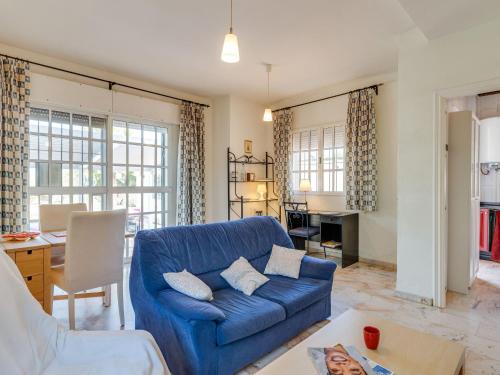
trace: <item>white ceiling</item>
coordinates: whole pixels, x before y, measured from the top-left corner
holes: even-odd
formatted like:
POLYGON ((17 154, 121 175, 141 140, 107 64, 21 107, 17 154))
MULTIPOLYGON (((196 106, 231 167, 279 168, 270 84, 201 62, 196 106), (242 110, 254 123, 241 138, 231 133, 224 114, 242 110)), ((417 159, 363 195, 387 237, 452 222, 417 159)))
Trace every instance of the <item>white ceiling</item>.
POLYGON ((492 20, 500 16, 500 0, 399 0, 402 6, 414 21, 415 23, 428 39, 434 39, 445 35, 451 33, 466 29, 492 20))
MULTIPOLYGON (((241 62, 237 64, 226 64, 219 61, 223 38, 228 29, 229 0, 49 0, 39 1, 17 0, 1 0, 0 25, 0 42, 74 62, 153 82, 204 96, 234 94, 254 99, 263 103, 267 102, 266 76, 264 62, 275 65, 271 74, 271 102, 302 92, 359 77, 395 71, 397 67, 397 36, 420 23, 424 24, 423 32, 432 36, 453 30, 460 19, 449 20, 440 29, 438 15, 444 16, 446 9, 434 5, 438 3, 461 3, 459 17, 465 11, 467 3, 500 3, 496 0, 401 0, 412 19, 397 0, 234 0, 234 31, 239 38, 241 62), (440 13, 428 21, 425 16, 426 6, 440 9, 440 13)), ((476 21, 489 15, 477 13, 476 21)))

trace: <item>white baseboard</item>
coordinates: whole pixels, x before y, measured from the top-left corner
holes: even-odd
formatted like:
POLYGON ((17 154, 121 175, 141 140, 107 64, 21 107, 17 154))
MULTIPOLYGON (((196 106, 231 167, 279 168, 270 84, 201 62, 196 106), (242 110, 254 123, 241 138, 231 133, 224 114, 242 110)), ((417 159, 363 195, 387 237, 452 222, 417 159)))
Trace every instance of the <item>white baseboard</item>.
POLYGON ((394 294, 395 296, 402 299, 408 300, 414 302, 420 303, 425 305, 432 306, 434 305, 434 302, 432 298, 424 297, 405 292, 395 290, 394 294))
POLYGON ((366 258, 360 257, 359 260, 360 262, 385 268, 389 270, 390 271, 397 271, 397 265, 393 263, 377 260, 366 258))
MULTIPOLYGON (((391 271, 397 271, 397 265, 393 263, 372 259, 369 258, 359 257, 360 262, 372 265, 380 266, 390 270, 391 271)), ((312 253, 324 254, 324 250, 317 241, 309 241, 309 252, 312 253)), ((326 252, 327 256, 338 257, 336 258, 341 258, 342 252, 341 250, 326 248, 326 252)))

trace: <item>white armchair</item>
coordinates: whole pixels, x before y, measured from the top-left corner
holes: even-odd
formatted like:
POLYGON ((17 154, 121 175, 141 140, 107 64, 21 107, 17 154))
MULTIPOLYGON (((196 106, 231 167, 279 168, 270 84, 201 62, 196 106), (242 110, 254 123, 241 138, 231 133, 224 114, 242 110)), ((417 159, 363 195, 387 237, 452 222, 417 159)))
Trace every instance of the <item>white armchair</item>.
POLYGON ((56 319, 45 313, 29 291, 16 265, 4 252, 0 251, 0 317, 0 373, 12 375, 25 374, 58 375, 66 374, 77 375, 83 374, 104 375, 116 374, 125 375, 166 375, 170 373, 159 349, 152 336, 144 331, 69 331, 58 323, 56 319))

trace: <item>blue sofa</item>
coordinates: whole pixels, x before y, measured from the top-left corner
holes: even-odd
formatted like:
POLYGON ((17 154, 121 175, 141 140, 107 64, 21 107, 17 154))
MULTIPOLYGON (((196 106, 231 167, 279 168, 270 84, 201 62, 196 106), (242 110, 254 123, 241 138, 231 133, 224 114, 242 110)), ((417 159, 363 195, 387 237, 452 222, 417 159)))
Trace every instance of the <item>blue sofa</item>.
POLYGON ((136 329, 145 329, 154 336, 171 370, 174 375, 189 374, 232 374, 241 369, 295 336, 313 324, 330 316, 332 284, 336 263, 306 256, 302 261, 299 279, 276 276, 269 276, 270 280, 250 297, 231 288, 219 274, 241 256, 246 257, 259 272, 264 272, 273 244, 293 248, 291 239, 276 220, 270 217, 254 217, 236 221, 203 225, 183 226, 141 231, 136 236, 130 276, 130 294, 135 313, 136 329), (209 302, 196 300, 171 289, 164 280, 163 273, 183 271, 183 268, 196 275, 212 288, 215 300, 209 302))

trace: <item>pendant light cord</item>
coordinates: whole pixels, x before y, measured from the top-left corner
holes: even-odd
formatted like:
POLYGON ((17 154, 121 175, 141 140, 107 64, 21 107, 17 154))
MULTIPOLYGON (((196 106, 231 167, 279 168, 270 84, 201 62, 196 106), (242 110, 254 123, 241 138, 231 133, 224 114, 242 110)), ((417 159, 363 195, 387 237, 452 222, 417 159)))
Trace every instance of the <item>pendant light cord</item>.
POLYGON ((232 35, 233 31, 233 0, 230 0, 230 32, 232 35))
POLYGON ((270 73, 268 69, 267 76, 267 97, 269 101, 270 89, 270 73))

